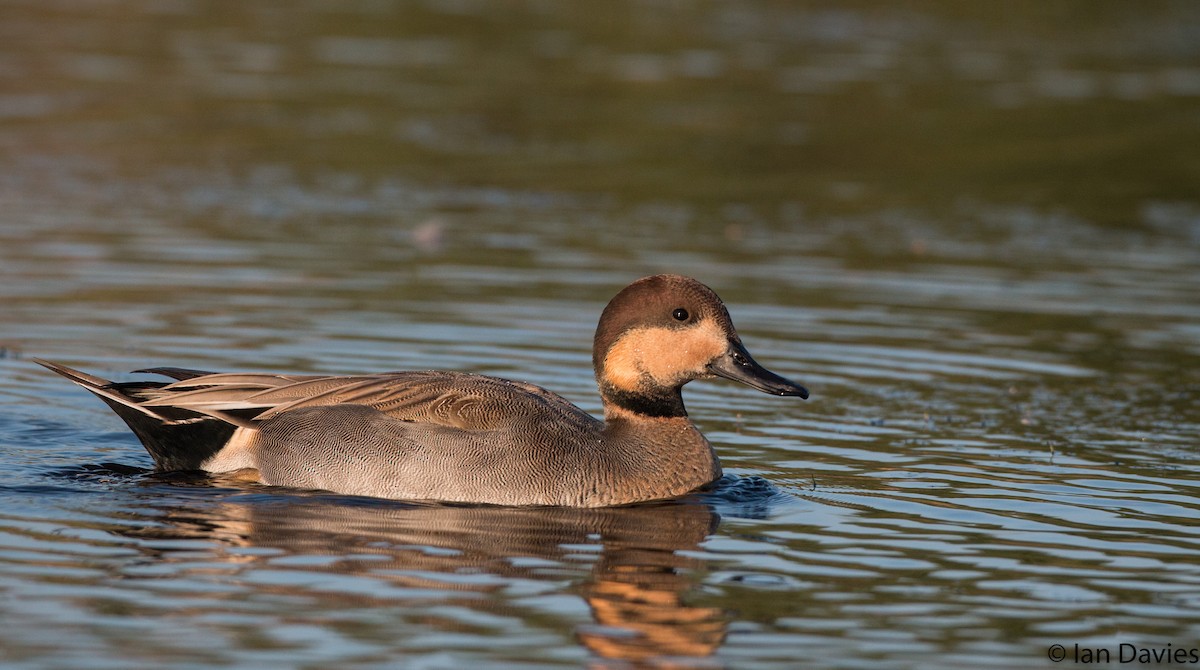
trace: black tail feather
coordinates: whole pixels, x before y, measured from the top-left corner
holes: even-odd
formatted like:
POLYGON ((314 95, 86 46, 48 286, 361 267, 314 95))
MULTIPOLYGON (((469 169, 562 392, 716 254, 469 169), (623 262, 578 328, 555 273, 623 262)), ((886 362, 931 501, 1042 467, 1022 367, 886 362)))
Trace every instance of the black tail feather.
POLYGON ((210 375, 215 373, 185 368, 167 367, 156 367, 132 371, 135 373, 155 374, 169 377, 179 381, 210 375))
MULTIPOLYGON (((41 359, 33 359, 39 364, 67 378, 98 396, 122 419, 135 434, 152 457, 158 470, 201 470, 201 464, 215 454, 229 441, 238 426, 213 417, 175 408, 146 408, 130 392, 163 386, 165 384, 150 382, 116 383, 41 359)), ((175 373, 189 374, 197 371, 170 369, 175 373)), ((165 374, 178 379, 175 374, 165 374)))

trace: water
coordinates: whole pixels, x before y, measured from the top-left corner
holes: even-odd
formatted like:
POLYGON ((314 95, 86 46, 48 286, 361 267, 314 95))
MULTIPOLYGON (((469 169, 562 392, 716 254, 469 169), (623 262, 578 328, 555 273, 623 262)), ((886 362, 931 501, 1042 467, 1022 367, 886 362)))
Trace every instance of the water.
POLYGON ((1134 9, 1088 3, 970 8, 930 1, 898 10, 756 3, 618 4, 606 18, 583 5, 452 2, 311 4, 156 2, 75 4, 0 2, 0 664, 7 668, 422 667, 1024 668, 1081 665, 1077 652, 1200 647, 1200 404, 1200 153, 1200 12, 1189 2, 1134 9), (310 372, 443 368, 517 377, 554 389, 594 413, 599 408, 588 356, 593 327, 604 302, 633 278, 660 270, 693 274, 720 292, 756 358, 813 390, 812 399, 774 398, 718 380, 688 386, 687 407, 720 452, 729 476, 716 490, 670 503, 609 510, 513 510, 380 501, 151 474, 144 450, 102 404, 27 360, 40 355, 117 379, 144 365, 310 372), (1059 666, 1047 659, 1054 643, 1069 654, 1059 666))

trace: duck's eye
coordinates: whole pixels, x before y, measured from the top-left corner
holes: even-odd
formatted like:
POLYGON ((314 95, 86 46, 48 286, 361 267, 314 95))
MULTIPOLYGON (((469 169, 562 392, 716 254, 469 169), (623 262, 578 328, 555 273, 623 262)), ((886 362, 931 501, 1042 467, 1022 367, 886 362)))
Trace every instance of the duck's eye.
POLYGON ((673 318, 679 321, 686 321, 689 317, 689 313, 686 309, 682 308, 676 308, 672 314, 673 318))

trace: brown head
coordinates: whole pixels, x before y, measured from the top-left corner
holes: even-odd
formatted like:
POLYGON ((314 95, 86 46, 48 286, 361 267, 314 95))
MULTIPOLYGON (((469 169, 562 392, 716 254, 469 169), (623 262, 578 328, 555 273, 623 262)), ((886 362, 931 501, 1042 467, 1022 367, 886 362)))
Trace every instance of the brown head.
POLYGON ((593 345, 593 365, 601 393, 607 403, 644 415, 660 417, 686 416, 681 397, 681 387, 691 380, 716 376, 726 377, 773 395, 808 397, 808 391, 801 386, 770 372, 755 362, 743 345, 721 300, 712 290, 694 279, 677 275, 655 275, 638 280, 624 289, 611 300, 601 315, 593 345))

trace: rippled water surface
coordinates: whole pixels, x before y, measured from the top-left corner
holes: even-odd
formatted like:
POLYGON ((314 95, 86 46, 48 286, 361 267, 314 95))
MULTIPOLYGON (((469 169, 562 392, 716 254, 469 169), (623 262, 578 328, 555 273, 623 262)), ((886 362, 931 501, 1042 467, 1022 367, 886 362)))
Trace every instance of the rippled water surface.
POLYGON ((24 2, 1 0, 0 11, 0 661, 5 668, 418 667, 1024 668, 1082 666, 1088 652, 1200 647, 1200 12, 1193 3, 907 3, 902 10, 822 3, 629 3, 606 7, 557 3, 24 2), (634 277, 664 271, 692 274, 722 294, 749 348, 763 364, 810 387, 812 399, 774 398, 722 381, 692 383, 685 392, 689 412, 719 450, 728 475, 715 489, 679 501, 606 510, 480 508, 380 501, 149 472, 150 458, 106 406, 30 361, 42 356, 120 380, 146 365, 313 373, 442 368, 528 379, 598 412, 589 354, 594 323, 607 300, 634 277))

